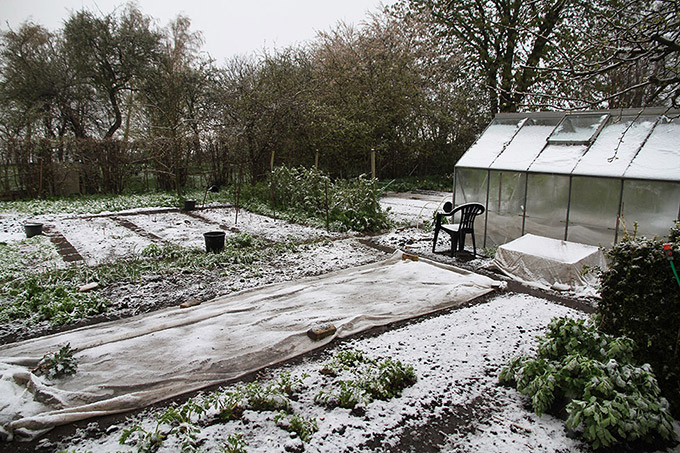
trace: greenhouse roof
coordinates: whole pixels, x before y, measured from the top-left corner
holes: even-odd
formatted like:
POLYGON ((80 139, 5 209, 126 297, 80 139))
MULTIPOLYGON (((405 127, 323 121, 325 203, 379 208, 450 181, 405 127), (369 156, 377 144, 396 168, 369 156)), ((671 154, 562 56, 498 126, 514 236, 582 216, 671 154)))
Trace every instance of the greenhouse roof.
POLYGON ((623 110, 570 113, 558 112, 498 114, 479 138, 458 161, 456 167, 543 173, 670 181, 680 181, 680 111, 664 109, 629 109, 623 110))

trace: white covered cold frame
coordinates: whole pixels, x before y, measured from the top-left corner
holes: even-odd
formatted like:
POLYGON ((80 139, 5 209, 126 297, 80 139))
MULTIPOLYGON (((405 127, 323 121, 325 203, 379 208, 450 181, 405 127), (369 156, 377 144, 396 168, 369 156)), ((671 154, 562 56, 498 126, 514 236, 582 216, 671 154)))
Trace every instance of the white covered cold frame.
POLYGON ((585 295, 593 295, 597 293, 595 286, 598 280, 594 269, 606 270, 607 264, 601 249, 597 247, 571 242, 543 237, 530 234, 526 235, 498 247, 493 263, 504 273, 514 279, 536 287, 569 290, 585 295))

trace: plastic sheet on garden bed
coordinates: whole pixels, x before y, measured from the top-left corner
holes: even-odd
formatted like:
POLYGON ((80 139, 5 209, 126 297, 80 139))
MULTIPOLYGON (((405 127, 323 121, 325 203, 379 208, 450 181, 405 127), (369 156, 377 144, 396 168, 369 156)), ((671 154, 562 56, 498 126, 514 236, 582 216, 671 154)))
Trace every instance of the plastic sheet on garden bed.
POLYGON ((0 426, 10 435, 30 436, 55 426, 92 417, 138 409, 161 400, 240 377, 257 369, 283 361, 323 345, 337 336, 345 337, 367 329, 457 306, 493 290, 494 280, 467 271, 425 260, 404 260, 399 252, 386 261, 303 280, 273 285, 222 297, 188 309, 174 308, 0 347, 0 426), (50 381, 29 372, 44 354, 68 343, 77 351, 78 370, 75 375, 50 381), (316 342, 306 336, 309 327, 332 322, 337 328, 336 335, 316 342))
POLYGON ((597 247, 539 236, 528 234, 499 247, 494 258, 494 263, 502 272, 516 280, 524 282, 530 285, 546 289, 552 288, 556 289, 571 290, 585 296, 596 296, 597 273, 588 270, 600 269, 607 270, 607 264, 601 249, 597 247))

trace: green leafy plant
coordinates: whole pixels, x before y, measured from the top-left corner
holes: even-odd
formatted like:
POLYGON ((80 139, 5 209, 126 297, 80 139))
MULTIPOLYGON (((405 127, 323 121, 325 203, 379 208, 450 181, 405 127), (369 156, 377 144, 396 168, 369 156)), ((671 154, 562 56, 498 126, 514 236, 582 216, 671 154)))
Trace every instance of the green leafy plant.
POLYGON ((220 448, 225 453, 246 453, 247 444, 243 438, 243 434, 239 433, 235 433, 228 436, 226 440, 226 444, 220 448))
POLYGON ((358 406, 364 406, 372 401, 369 394, 360 382, 353 380, 339 380, 328 388, 323 389, 315 396, 314 400, 317 404, 321 404, 330 407, 339 407, 348 409, 352 409, 358 406))
POLYGON ((108 302, 95 293, 84 293, 78 292, 76 283, 64 276, 63 272, 57 271, 16 279, 6 284, 0 291, 0 321, 6 322, 18 319, 29 319, 33 322, 48 321, 53 325, 63 325, 90 316, 104 312, 108 302))
POLYGON ((370 403, 374 399, 387 400, 394 397, 400 396, 403 389, 414 384, 418 380, 413 367, 388 358, 380 361, 366 357, 360 350, 346 350, 336 353, 331 360, 325 363, 320 371, 322 375, 336 378, 340 376, 349 375, 350 379, 337 379, 331 385, 324 388, 315 396, 315 402, 331 407, 352 408, 370 403))
POLYGON ((244 396, 250 409, 258 411, 276 411, 283 410, 287 412, 290 411, 290 402, 286 395, 276 383, 272 382, 266 384, 262 384, 256 381, 253 381, 240 388, 240 390, 244 396))
POLYGON ((124 430, 119 439, 119 444, 124 445, 132 443, 135 446, 138 453, 152 453, 158 451, 166 437, 159 429, 158 423, 153 431, 147 431, 138 424, 136 424, 131 427, 124 430))
POLYGON ((277 217, 300 223, 306 223, 323 227, 328 220, 330 229, 341 231, 378 231, 389 227, 387 215, 381 210, 379 199, 381 192, 372 180, 364 176, 348 180, 334 180, 316 169, 277 167, 274 171, 270 180, 251 187, 244 187, 241 193, 240 204, 252 211, 267 215, 274 215, 274 208, 277 217), (275 202, 272 210, 272 198, 275 202))
POLYGON ((326 362, 321 368, 320 373, 331 376, 337 376, 341 371, 354 369, 360 365, 367 362, 367 359, 361 351, 357 350, 344 350, 335 354, 330 361, 326 362))
POLYGON ((77 360, 74 356, 75 351, 70 347, 70 343, 68 343, 55 352, 49 352, 45 354, 36 367, 32 370, 35 375, 43 375, 51 379, 75 374, 78 366, 77 360))
POLYGON ((244 404, 244 396, 241 391, 236 391, 218 392, 211 394, 207 399, 206 397, 204 408, 207 410, 211 408, 217 409, 219 414, 219 418, 224 421, 240 419, 245 409, 244 404))
POLYGON ((555 409, 555 405, 566 402, 567 426, 573 430, 582 429, 583 435, 595 448, 636 440, 652 441, 658 438, 671 441, 674 437, 668 402, 662 397, 654 375, 649 365, 638 366, 633 357, 634 343, 631 339, 601 333, 595 326, 582 320, 555 318, 551 322, 545 335, 539 338, 539 346, 535 356, 517 357, 501 370, 499 377, 500 382, 514 384, 520 392, 530 397, 533 409, 539 415, 555 409))
POLYGON ((276 384, 281 391, 290 397, 292 396, 305 387, 303 380, 309 376, 306 373, 299 377, 293 375, 289 372, 283 372, 277 377, 276 384))
POLYGON ((276 424, 287 431, 296 433, 303 442, 309 442, 312 434, 318 430, 317 420, 313 418, 305 418, 296 414, 288 414, 282 411, 274 417, 276 424))

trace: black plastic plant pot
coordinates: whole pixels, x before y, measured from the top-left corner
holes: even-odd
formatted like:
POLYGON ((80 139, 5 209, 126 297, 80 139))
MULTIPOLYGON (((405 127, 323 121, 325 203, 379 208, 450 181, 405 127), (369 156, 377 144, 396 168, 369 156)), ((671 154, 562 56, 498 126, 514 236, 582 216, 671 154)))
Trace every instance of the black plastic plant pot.
POLYGON ((212 231, 210 232, 204 233, 205 243, 207 252, 219 253, 224 249, 225 241, 225 231, 212 231))
POLYGON ((196 205, 196 200, 194 199, 185 199, 184 202, 183 209, 189 211, 195 209, 196 205))
POLYGON ((41 235, 42 233, 43 224, 41 223, 25 223, 24 226, 25 233, 27 238, 30 238, 37 235, 41 235))

